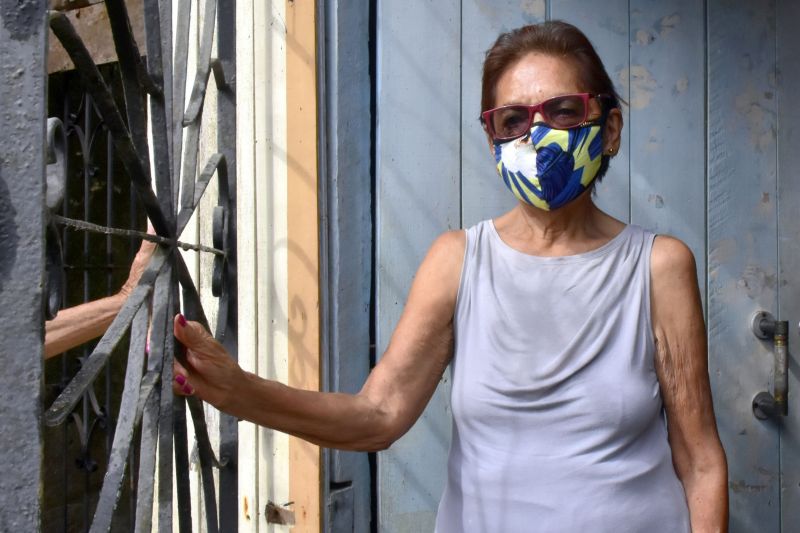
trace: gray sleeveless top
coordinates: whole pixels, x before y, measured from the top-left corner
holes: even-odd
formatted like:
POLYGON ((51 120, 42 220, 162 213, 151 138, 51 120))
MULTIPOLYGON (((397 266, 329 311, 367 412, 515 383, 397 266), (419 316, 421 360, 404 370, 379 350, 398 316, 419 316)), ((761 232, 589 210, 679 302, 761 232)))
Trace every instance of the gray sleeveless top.
POLYGON ((467 230, 466 249, 455 313, 455 349, 452 367, 452 395, 453 431, 446 486, 437 515, 437 533, 526 533, 535 532, 682 533, 690 531, 686 496, 673 468, 654 361, 654 342, 650 318, 650 255, 654 235, 631 225, 602 247, 579 255, 560 257, 537 257, 518 252, 503 242, 491 221, 485 221, 467 230))

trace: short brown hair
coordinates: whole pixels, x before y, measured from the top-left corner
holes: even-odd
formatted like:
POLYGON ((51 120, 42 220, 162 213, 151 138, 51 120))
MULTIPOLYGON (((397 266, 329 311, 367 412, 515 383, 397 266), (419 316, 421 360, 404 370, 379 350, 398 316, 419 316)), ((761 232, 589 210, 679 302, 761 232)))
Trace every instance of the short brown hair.
MULTIPOLYGON (((595 94, 605 94, 609 97, 601 99, 603 121, 610 109, 618 108, 623 101, 617 92, 602 62, 590 41, 577 27, 562 21, 555 20, 538 24, 525 26, 500 35, 491 48, 487 51, 483 67, 481 112, 494 108, 497 82, 508 68, 529 53, 541 53, 564 59, 572 63, 582 86, 580 90, 595 94)), ((606 174, 609 166, 610 156, 603 154, 600 167, 592 186, 593 190, 606 174)))
POLYGON ((498 80, 509 67, 527 54, 536 52, 566 59, 574 65, 583 90, 595 94, 608 94, 611 98, 606 101, 608 108, 619 107, 621 99, 614 88, 602 62, 588 38, 577 27, 562 21, 555 20, 526 26, 501 34, 486 54, 483 66, 481 112, 495 107, 495 93, 498 80))

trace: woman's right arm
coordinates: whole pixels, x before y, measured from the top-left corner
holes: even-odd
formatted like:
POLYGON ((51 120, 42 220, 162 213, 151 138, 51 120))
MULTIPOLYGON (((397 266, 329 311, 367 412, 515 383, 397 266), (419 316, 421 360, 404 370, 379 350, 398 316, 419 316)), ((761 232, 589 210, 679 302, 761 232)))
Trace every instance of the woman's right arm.
POLYGON ((194 394, 221 410, 239 418, 297 436, 319 445, 332 448, 373 451, 387 448, 413 425, 432 395, 452 355, 453 341, 453 318, 465 247, 464 231, 452 231, 442 235, 435 241, 417 272, 405 308, 385 353, 358 394, 328 393, 295 389, 274 381, 269 381, 242 370, 200 324, 176 318, 174 328, 175 336, 186 348, 187 368, 176 362, 174 390, 178 394, 194 394))

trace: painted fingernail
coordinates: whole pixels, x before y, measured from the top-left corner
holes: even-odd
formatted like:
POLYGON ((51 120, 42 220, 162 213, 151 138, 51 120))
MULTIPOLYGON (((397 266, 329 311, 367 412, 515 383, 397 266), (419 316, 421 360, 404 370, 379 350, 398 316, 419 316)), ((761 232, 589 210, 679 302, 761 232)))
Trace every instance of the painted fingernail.
POLYGON ((193 394, 194 390, 190 385, 187 384, 183 386, 182 391, 185 393, 183 394, 189 395, 193 394))
POLYGON ((150 353, 150 344, 149 339, 146 340, 145 349, 145 353, 148 354, 150 353))
POLYGON ((186 381, 186 379, 183 375, 179 374, 176 374, 174 379, 178 384, 182 386, 185 385, 186 381))
POLYGON ((185 317, 181 314, 179 314, 178 319, 178 323, 179 323, 181 327, 186 327, 187 323, 187 321, 185 317))

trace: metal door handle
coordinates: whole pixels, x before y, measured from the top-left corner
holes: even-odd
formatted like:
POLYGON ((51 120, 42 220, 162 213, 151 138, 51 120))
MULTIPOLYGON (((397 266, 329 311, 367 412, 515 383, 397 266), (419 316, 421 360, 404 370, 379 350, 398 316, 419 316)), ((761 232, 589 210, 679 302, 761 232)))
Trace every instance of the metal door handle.
POLYGON ((759 392, 753 399, 752 404, 753 412, 757 419, 779 418, 788 414, 788 404, 787 400, 788 388, 788 321, 778 321, 770 312, 760 311, 753 315, 751 326, 753 333, 760 339, 772 339, 774 359, 773 394, 766 391, 759 392))

